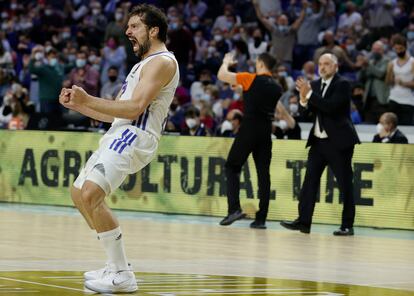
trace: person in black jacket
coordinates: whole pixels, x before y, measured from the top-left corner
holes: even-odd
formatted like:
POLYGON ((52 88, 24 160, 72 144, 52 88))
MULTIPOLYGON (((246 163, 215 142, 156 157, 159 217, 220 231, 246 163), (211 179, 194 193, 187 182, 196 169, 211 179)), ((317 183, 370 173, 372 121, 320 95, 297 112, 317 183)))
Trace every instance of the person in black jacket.
POLYGON ((267 217, 270 195, 270 175, 269 170, 272 153, 272 142, 271 138, 273 114, 277 103, 282 93, 282 89, 272 77, 271 70, 276 65, 276 60, 269 53, 261 53, 256 60, 256 73, 249 73, 245 72, 237 73, 229 71, 228 67, 235 63, 233 54, 226 54, 217 76, 219 80, 226 82, 232 85, 238 84, 242 86, 243 90, 244 110, 244 115, 242 123, 231 148, 225 166, 227 185, 228 214, 220 223, 220 225, 229 225, 236 221, 246 216, 242 211, 239 198, 240 184, 240 174, 242 167, 247 160, 248 156, 252 153, 255 164, 258 177, 259 199, 259 210, 256 214, 255 219, 250 225, 251 228, 262 229, 266 228, 265 222, 267 217))
POLYGON ((377 134, 373 137, 373 142, 378 143, 393 143, 408 144, 408 140, 404 134, 399 130, 397 128, 398 123, 398 119, 396 114, 391 112, 386 112, 381 115, 379 122, 377 125, 377 134))
POLYGON ((340 192, 343 197, 342 223, 340 229, 334 232, 334 235, 354 235, 353 226, 355 215, 355 205, 353 193, 353 182, 352 159, 355 144, 360 143, 357 134, 350 118, 351 87, 349 82, 337 74, 338 68, 338 60, 336 56, 330 53, 325 53, 319 59, 319 73, 321 78, 310 83, 301 78, 297 79, 296 86, 300 94, 300 104, 314 113, 314 124, 310 132, 306 147, 310 146, 305 177, 299 198, 299 217, 294 221, 282 221, 281 225, 292 230, 298 230, 304 233, 310 233, 312 218, 322 173, 327 165, 331 168, 337 180, 340 192))

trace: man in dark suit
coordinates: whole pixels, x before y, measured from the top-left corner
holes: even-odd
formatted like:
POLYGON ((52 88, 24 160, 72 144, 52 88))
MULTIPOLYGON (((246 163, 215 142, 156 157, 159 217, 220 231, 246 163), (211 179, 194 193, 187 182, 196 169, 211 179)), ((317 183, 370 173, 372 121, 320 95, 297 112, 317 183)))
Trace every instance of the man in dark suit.
POLYGON ((408 144, 408 140, 404 134, 397 128, 398 123, 398 119, 395 113, 390 112, 386 112, 381 115, 379 122, 377 125, 377 134, 373 137, 373 142, 378 143, 393 143, 408 144))
POLYGON ((331 168, 337 180, 340 192, 343 198, 343 204, 342 223, 340 229, 334 232, 334 235, 354 235, 353 226, 355 214, 355 204, 353 194, 353 182, 352 159, 355 144, 360 142, 350 117, 351 85, 337 74, 338 68, 338 59, 334 54, 326 53, 319 58, 319 73, 321 78, 310 83, 301 78, 297 79, 296 86, 300 94, 300 102, 301 106, 310 110, 315 115, 314 124, 310 132, 306 147, 311 146, 308 156, 306 174, 299 198, 299 217, 294 221, 282 221, 281 225, 292 230, 298 230, 304 233, 310 233, 312 218, 322 173, 327 165, 331 168))

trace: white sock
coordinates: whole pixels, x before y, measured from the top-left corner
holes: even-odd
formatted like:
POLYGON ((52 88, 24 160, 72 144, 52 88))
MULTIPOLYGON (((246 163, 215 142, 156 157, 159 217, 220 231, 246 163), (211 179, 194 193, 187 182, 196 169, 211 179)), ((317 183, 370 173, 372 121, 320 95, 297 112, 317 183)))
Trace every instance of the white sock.
POLYGON ((122 238, 121 228, 119 227, 109 231, 98 233, 98 238, 102 243, 108 258, 108 264, 113 265, 116 270, 114 271, 129 270, 126 257, 123 243, 122 238))

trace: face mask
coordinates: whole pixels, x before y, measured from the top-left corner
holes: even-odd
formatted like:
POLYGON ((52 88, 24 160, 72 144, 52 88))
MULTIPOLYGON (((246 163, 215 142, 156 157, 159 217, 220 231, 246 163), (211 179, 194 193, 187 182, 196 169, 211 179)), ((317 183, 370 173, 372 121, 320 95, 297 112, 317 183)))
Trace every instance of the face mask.
POLYGON ((62 39, 69 39, 71 35, 71 33, 69 32, 63 32, 62 35, 62 39))
POLYGON ((117 80, 117 76, 108 76, 108 78, 111 82, 115 82, 117 80))
POLYGON ((44 54, 40 52, 36 52, 34 56, 35 60, 36 60, 38 61, 43 59, 44 58, 44 54))
POLYGON ((82 59, 77 59, 76 62, 76 67, 81 68, 83 68, 86 64, 86 60, 82 59))
POLYGON ((52 67, 56 65, 58 61, 57 58, 53 58, 49 60, 49 65, 52 66, 52 67))
POLYGON ((289 108, 290 112, 294 114, 295 113, 297 113, 299 108, 298 105, 299 104, 289 104, 289 108))
POLYGON ((76 59, 76 55, 70 54, 69 56, 68 54, 68 59, 70 62, 74 62, 76 59))
POLYGON ((384 126, 380 123, 379 122, 376 126, 377 133, 379 134, 383 133, 385 129, 384 130, 384 126))
POLYGON ((346 48, 348 52, 351 52, 355 50, 355 45, 353 44, 349 45, 347 45, 346 48))
POLYGON ((406 35, 408 40, 410 41, 414 40, 414 31, 410 31, 406 33, 408 34, 406 35))
POLYGON ((191 22, 190 25, 191 28, 194 29, 198 28, 199 27, 199 23, 197 22, 191 22))
POLYGON ((374 52, 373 52, 371 56, 372 56, 373 59, 377 61, 381 59, 382 55, 380 53, 374 52))
POLYGON ((278 75, 282 77, 287 77, 288 75, 289 74, 285 71, 280 71, 282 72, 278 72, 278 75))
POLYGON ((189 129, 194 129, 192 128, 196 127, 197 123, 196 119, 192 118, 188 118, 185 120, 187 127, 188 125, 189 129))
POLYGON ((92 13, 93 15, 97 15, 100 14, 101 10, 96 8, 94 9, 92 9, 92 13))
POLYGON ((48 53, 52 48, 53 47, 49 45, 45 47, 45 52, 48 53))
POLYGON ((215 47, 210 46, 209 48, 208 46, 208 53, 211 55, 215 53, 216 51, 215 47))
POLYGON ((92 55, 88 57, 88 61, 91 63, 93 63, 96 59, 96 55, 92 55))
POLYGON ((241 96, 240 95, 239 93, 234 93, 233 96, 234 101, 235 100, 239 100, 241 96))
POLYGON ((403 52, 398 52, 397 55, 399 58, 404 58, 406 54, 406 51, 401 51, 403 52))
POLYGON ((11 10, 13 10, 17 9, 17 4, 16 3, 12 3, 10 6, 11 10))
POLYGON ((309 16, 313 14, 313 12, 312 8, 308 7, 306 10, 306 15, 309 16))
POLYGON ((173 30, 177 30, 178 28, 178 24, 176 23, 171 23, 170 25, 170 29, 173 30))
POLYGON ((288 26, 283 25, 279 25, 278 28, 280 32, 285 33, 288 31, 288 26))
POLYGON ((172 103, 170 106, 171 111, 175 111, 178 107, 178 104, 172 103))
POLYGON ((209 101, 211 100, 211 95, 209 94, 205 94, 202 96, 202 100, 209 101))
POLYGON ((233 40, 238 41, 242 38, 241 37, 239 33, 238 33, 233 36, 233 40))
POLYGON ((220 35, 214 35, 214 40, 217 42, 219 42, 224 38, 220 35))
POLYGON ((92 68, 99 72, 100 70, 100 65, 98 64, 94 64, 93 63, 92 68))
POLYGON ((2 12, 1 14, 1 18, 4 19, 8 18, 8 13, 6 12, 2 12))
POLYGON ((201 81, 204 86, 206 86, 210 84, 210 80, 205 80, 201 81))
POLYGON ((118 21, 122 20, 123 18, 123 13, 118 12, 116 13, 115 14, 115 20, 118 21))
POLYGON ((256 46, 260 45, 262 40, 261 37, 254 37, 254 42, 256 46))
POLYGON ((48 16, 52 15, 53 11, 49 9, 48 9, 46 10, 45 11, 45 15, 48 16))

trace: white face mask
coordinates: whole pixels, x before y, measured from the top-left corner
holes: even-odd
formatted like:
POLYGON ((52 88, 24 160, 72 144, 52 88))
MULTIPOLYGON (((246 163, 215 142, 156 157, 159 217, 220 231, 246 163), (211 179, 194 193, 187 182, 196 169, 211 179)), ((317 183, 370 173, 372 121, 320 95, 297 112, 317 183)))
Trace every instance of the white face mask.
POLYGON ((197 123, 196 119, 192 118, 187 118, 185 121, 187 126, 191 129, 193 129, 197 124, 197 123))
POLYGON ((290 112, 294 114, 295 113, 297 113, 299 108, 298 105, 299 104, 289 104, 289 108, 290 112))
POLYGON ((380 123, 379 122, 376 126, 377 133, 380 134, 384 132, 385 130, 384 126, 380 123))
POLYGON ((40 52, 36 52, 34 56, 35 60, 36 60, 38 61, 43 59, 44 58, 44 54, 40 52))

